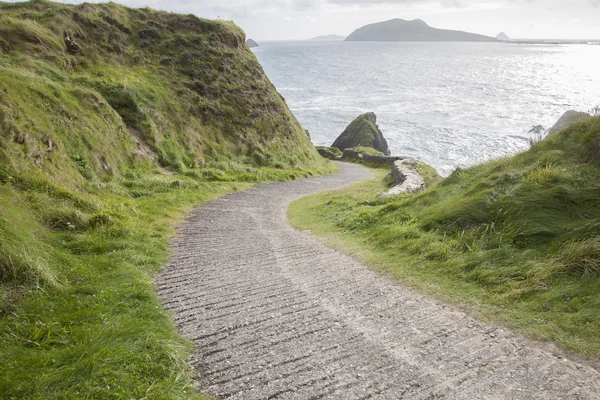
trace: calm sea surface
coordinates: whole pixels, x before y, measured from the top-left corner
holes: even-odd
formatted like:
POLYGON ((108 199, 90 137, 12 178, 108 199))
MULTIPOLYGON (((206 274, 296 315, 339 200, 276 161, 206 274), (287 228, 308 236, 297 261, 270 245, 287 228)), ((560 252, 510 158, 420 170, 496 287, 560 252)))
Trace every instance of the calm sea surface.
POLYGON ((568 109, 587 111, 600 103, 600 46, 584 45, 525 45, 490 43, 372 43, 350 42, 266 42, 254 51, 269 77, 303 126, 310 131, 314 145, 330 145, 352 120, 361 113, 373 111, 394 155, 414 156, 432 165, 445 176, 458 166, 467 166, 494 158, 512 154, 528 148, 528 139, 535 135, 528 132, 535 124, 548 128, 568 109))

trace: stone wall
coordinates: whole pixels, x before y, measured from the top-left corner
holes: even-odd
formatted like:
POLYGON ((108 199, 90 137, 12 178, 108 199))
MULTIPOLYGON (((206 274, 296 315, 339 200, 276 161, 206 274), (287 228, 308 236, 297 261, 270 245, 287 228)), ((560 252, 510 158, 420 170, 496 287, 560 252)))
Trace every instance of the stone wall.
POLYGON ((407 193, 419 193, 425 190, 426 186, 423 177, 417 172, 416 168, 417 160, 410 158, 406 158, 395 162, 393 162, 391 174, 393 178, 398 184, 387 192, 382 194, 382 197, 390 197, 407 193))
POLYGON ((320 155, 325 158, 333 160, 340 160, 342 157, 337 154, 329 148, 321 147, 317 147, 317 150, 320 155))
POLYGON ((400 156, 394 156, 374 155, 366 153, 353 150, 344 150, 343 155, 344 158, 361 161, 364 161, 371 164, 380 165, 391 165, 397 161, 406 159, 408 157, 400 156))

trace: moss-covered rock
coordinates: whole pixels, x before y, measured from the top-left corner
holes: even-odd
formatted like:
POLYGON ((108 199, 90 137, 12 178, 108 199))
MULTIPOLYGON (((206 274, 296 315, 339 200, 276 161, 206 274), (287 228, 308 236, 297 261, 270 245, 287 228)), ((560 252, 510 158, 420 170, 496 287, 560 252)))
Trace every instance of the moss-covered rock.
POLYGON ((379 156, 383 156, 386 155, 382 152, 371 147, 365 147, 359 146, 357 147, 356 147, 345 149, 345 152, 350 151, 363 154, 367 154, 379 156))
POLYGON ((342 158, 343 154, 339 149, 333 147, 317 146, 316 148, 318 152, 322 157, 333 160, 338 160, 342 158))
POLYGON ((386 155, 391 155, 386 140, 376 124, 376 116, 372 111, 361 115, 354 120, 334 142, 331 146, 343 151, 346 149, 358 147, 367 147, 372 148, 386 155))

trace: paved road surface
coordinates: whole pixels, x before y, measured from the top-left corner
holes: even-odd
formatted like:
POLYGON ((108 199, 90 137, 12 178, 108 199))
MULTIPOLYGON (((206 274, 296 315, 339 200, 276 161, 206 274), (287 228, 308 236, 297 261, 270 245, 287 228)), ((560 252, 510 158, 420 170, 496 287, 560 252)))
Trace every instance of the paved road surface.
POLYGON ((241 399, 465 399, 600 399, 600 376, 594 369, 559 357, 501 329, 494 328, 388 280, 353 259, 327 247, 307 234, 294 230, 285 219, 290 201, 319 191, 344 186, 371 176, 367 170, 357 165, 343 164, 343 172, 337 175, 285 183, 265 184, 221 198, 196 209, 182 226, 172 247, 173 257, 158 279, 159 292, 166 308, 173 311, 178 329, 197 344, 192 363, 199 378, 199 390, 222 398, 241 399))

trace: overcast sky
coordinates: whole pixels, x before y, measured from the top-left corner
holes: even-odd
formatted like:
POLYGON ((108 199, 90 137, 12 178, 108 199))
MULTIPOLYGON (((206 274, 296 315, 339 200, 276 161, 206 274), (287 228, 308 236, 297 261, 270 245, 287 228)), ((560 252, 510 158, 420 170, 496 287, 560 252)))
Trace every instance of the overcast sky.
POLYGON ((244 29, 248 37, 258 40, 276 40, 307 39, 315 36, 329 34, 348 35, 355 29, 367 24, 395 18, 412 19, 420 18, 432 26, 438 28, 463 30, 493 36, 504 30, 511 38, 595 39, 600 39, 600 0, 370 0, 176 0, 115 0, 119 3, 137 7, 148 6, 154 8, 195 14, 201 17, 232 20, 244 29))

